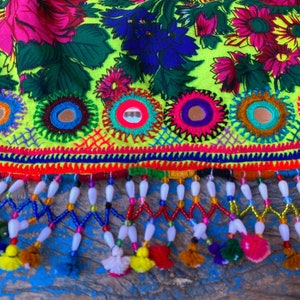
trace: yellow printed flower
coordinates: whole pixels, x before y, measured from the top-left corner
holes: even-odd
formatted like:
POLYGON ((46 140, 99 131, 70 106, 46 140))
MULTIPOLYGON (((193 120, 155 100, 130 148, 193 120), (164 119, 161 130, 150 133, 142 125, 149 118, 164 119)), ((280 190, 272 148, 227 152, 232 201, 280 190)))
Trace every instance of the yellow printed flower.
POLYGON ((293 50, 297 49, 300 45, 300 15, 294 11, 288 15, 281 15, 276 17, 274 21, 274 28, 273 32, 276 36, 276 41, 277 41, 279 45, 286 45, 289 49, 293 50))

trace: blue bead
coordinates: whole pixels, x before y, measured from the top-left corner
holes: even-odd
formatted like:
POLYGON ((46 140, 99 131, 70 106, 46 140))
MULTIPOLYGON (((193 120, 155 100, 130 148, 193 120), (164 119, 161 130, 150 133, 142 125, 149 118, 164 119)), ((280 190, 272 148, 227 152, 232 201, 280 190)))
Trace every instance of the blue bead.
POLYGON ((159 203, 160 206, 166 206, 166 201, 162 200, 160 200, 159 203))
POLYGON ((111 176, 108 180, 108 184, 113 185, 114 184, 114 180, 111 176))
POLYGON ((152 224, 154 224, 155 219, 152 217, 151 219, 150 217, 148 221, 152 224))
POLYGON ((288 204, 292 204, 292 200, 291 197, 287 196, 288 197, 283 197, 283 199, 284 203, 290 205, 288 204))
POLYGON ((228 201, 233 201, 234 199, 235 198, 231 195, 228 195, 227 198, 228 201))
POLYGON ((192 218, 189 220, 189 222, 191 226, 195 226, 197 224, 195 220, 192 218))
POLYGON ((255 200, 252 199, 248 200, 248 204, 249 206, 253 206, 254 205, 254 201, 255 200))

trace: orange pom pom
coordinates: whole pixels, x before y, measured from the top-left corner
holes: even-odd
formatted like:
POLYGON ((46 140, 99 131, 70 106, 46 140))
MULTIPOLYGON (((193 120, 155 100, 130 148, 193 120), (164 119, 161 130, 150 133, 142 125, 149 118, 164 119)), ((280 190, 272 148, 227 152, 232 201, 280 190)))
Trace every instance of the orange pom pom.
POLYGON ((198 253, 197 244, 193 243, 190 243, 187 248, 188 249, 179 254, 179 256, 183 263, 187 266, 195 268, 202 264, 205 260, 205 259, 202 255, 198 253))
POLYGON ((300 268, 300 254, 296 253, 295 249, 291 248, 284 248, 283 252, 287 257, 287 258, 283 264, 283 265, 286 269, 293 270, 299 270, 300 268))
POLYGON ((20 252, 19 257, 22 262, 25 266, 27 264, 31 267, 38 267, 41 263, 41 255, 40 255, 38 247, 37 247, 33 245, 28 248, 20 252))

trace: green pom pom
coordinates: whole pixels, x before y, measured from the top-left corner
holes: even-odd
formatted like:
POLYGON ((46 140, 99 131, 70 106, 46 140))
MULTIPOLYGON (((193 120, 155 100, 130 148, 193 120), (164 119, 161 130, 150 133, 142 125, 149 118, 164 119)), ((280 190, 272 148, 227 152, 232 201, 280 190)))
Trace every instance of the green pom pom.
POLYGON ((225 247, 221 248, 220 252, 221 250, 222 257, 231 262, 236 262, 240 260, 243 256, 244 255, 243 251, 240 246, 238 240, 234 239, 230 239, 226 241, 225 247))

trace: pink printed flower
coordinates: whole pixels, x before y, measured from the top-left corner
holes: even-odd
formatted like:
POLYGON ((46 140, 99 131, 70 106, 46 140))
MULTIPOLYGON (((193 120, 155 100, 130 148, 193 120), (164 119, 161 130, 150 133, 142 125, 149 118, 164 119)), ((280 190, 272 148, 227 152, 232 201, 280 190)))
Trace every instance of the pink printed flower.
POLYGON ((70 42, 76 31, 76 27, 82 23, 85 16, 84 10, 81 7, 82 3, 87 0, 68 0, 64 1, 56 0, 10 0, 4 9, 0 21, 0 50, 10 55, 13 53, 14 43, 18 41, 26 42, 35 41, 41 44, 45 42, 52 44, 57 42, 64 43, 70 42))
POLYGON ((216 79, 216 83, 222 83, 222 87, 221 89, 222 91, 238 93, 240 88, 240 83, 237 77, 237 75, 236 64, 240 62, 239 61, 241 57, 245 57, 246 55, 240 52, 231 52, 229 53, 231 57, 221 57, 215 58, 215 62, 213 65, 213 70, 216 75, 213 77, 216 79))
POLYGON ((236 27, 237 36, 243 38, 247 38, 249 44, 259 49, 267 42, 268 43, 274 39, 272 32, 272 24, 273 19, 268 8, 263 8, 259 9, 255 6, 251 6, 247 8, 239 8, 234 11, 236 18, 232 18, 232 25, 236 27))
POLYGON ((211 35, 215 32, 217 24, 217 18, 215 14, 213 17, 214 18, 209 19, 206 17, 204 13, 200 13, 197 18, 196 23, 196 35, 199 36, 211 35))
POLYGON ((118 69, 114 67, 108 70, 108 75, 103 76, 97 83, 98 85, 96 92, 97 92, 97 96, 102 98, 106 100, 115 100, 119 99, 122 95, 130 91, 130 85, 132 82, 131 77, 125 74, 125 73, 122 69, 118 69))
POLYGON ((257 60, 263 64, 266 71, 271 72, 271 75, 276 77, 286 72, 289 67, 293 65, 296 65, 300 63, 300 50, 293 51, 287 48, 286 45, 278 45, 275 44, 262 47, 260 54, 256 55, 257 60))

